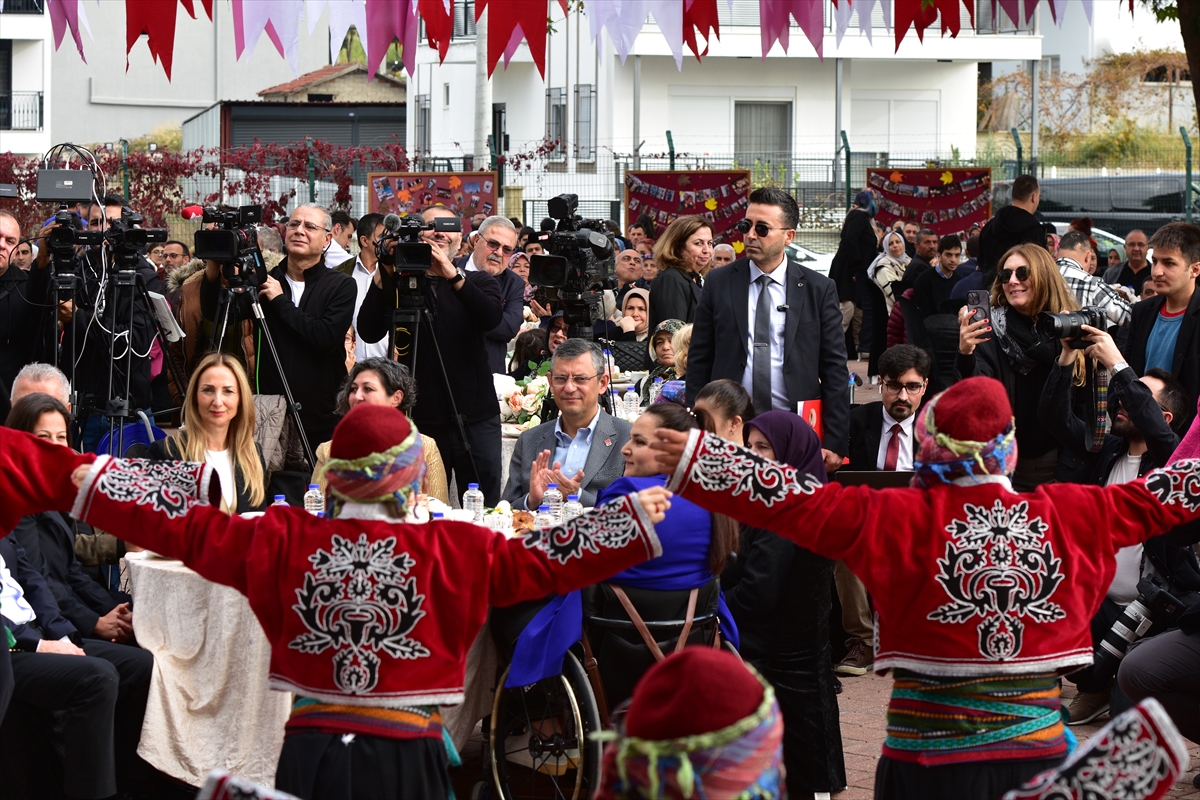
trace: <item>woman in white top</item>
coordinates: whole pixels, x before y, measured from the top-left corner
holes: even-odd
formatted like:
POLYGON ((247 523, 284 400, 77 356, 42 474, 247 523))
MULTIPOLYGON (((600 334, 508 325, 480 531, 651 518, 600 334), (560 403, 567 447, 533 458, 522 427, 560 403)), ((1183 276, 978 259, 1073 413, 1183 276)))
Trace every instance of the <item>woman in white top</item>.
POLYGON ((208 462, 220 476, 223 510, 230 513, 243 513, 262 509, 266 506, 265 469, 261 452, 254 440, 256 419, 252 392, 243 367, 235 358, 222 353, 213 353, 202 359, 188 385, 182 414, 183 428, 173 437, 155 442, 150 447, 150 459, 208 462))
POLYGON ((887 312, 890 315, 896 301, 892 286, 901 280, 910 260, 905 250, 905 240, 902 234, 893 231, 884 235, 882 243, 883 251, 868 268, 868 277, 876 283, 882 291, 886 300, 887 312))

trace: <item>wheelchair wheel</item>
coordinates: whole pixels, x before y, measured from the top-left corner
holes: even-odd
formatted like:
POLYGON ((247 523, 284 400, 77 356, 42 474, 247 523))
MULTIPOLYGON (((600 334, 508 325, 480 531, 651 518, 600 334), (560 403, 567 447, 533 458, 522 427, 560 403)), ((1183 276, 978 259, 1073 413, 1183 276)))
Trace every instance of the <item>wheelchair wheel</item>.
MULTIPOLYGON (((602 744, 590 740, 588 735, 601 729, 598 707, 585 671, 573 653, 566 654, 561 675, 546 679, 531 686, 497 690, 491 720, 489 753, 497 795, 505 800, 547 799, 560 800, 586 800, 599 786, 602 744)), ((502 687, 508 675, 507 668, 498 684, 502 687)))

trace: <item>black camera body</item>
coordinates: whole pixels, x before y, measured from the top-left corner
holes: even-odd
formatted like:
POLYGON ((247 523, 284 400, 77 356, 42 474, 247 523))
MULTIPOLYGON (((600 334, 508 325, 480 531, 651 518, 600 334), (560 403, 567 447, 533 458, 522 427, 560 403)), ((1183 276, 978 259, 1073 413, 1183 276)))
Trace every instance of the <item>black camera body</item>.
POLYGON ((230 286, 257 288, 267 279, 267 271, 257 239, 257 225, 262 221, 262 207, 258 205, 246 205, 230 211, 223 211, 213 208, 204 208, 202 221, 207 224, 216 223, 219 227, 213 230, 199 230, 194 235, 194 258, 216 261, 221 264, 223 273, 230 286))
POLYGON ((577 217, 578 195, 562 194, 548 202, 549 215, 559 221, 557 227, 542 243, 548 254, 531 256, 529 281, 532 286, 552 289, 562 303, 566 322, 581 335, 584 327, 589 328, 604 316, 602 290, 616 288, 614 243, 602 220, 590 220, 577 217))
POLYGON ((144 228, 138 227, 143 220, 141 215, 125 207, 119 220, 111 220, 103 233, 103 238, 108 244, 113 255, 114 262, 119 269, 136 269, 144 260, 144 252, 148 244, 166 242, 170 232, 164 228, 144 228))
POLYGON ((1139 594, 1125 609, 1121 616, 1106 633, 1095 650, 1093 673, 1096 678, 1106 682, 1114 676, 1130 645, 1141 638, 1157 621, 1171 626, 1185 610, 1185 605, 1162 587, 1156 578, 1148 577, 1140 579, 1137 585, 1139 594))
POLYGON ((50 230, 46 237, 46 243, 50 250, 56 276, 73 276, 75 272, 75 246, 97 247, 103 244, 104 234, 100 230, 92 231, 82 227, 82 219, 77 215, 62 208, 55 214, 54 221, 59 227, 50 230))
POLYGON ((402 217, 394 214, 387 214, 383 221, 384 230, 375 244, 377 258, 380 264, 397 267, 397 274, 417 270, 424 271, 432 266, 432 246, 420 238, 422 231, 449 232, 462 232, 462 221, 456 217, 436 217, 428 223, 418 214, 408 214, 402 217))
POLYGON ((1102 330, 1107 330, 1106 316, 1103 309, 1093 306, 1088 306, 1076 311, 1070 311, 1057 314, 1042 313, 1038 321, 1038 329, 1043 335, 1053 339, 1068 340, 1071 347, 1077 349, 1084 349, 1093 343, 1083 338, 1082 326, 1086 325, 1102 330))

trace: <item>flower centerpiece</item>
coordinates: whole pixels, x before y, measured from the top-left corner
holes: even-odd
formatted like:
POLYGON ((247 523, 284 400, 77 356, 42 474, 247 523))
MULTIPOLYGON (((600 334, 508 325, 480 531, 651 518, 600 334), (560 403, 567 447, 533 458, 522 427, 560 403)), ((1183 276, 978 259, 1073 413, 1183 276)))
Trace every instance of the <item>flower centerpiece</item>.
POLYGON ((532 372, 527 378, 514 382, 516 387, 500 395, 502 421, 514 423, 523 431, 541 424, 543 404, 549 391, 549 382, 550 362, 547 361, 539 365, 531 361, 528 366, 532 372))

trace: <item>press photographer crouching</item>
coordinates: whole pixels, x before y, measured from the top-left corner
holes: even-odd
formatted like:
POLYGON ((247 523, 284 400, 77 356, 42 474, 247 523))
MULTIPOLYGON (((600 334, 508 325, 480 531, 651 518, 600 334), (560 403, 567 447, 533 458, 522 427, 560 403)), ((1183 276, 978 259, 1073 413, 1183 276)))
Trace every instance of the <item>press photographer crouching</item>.
MULTIPOLYGON (((300 407, 299 418, 310 443, 329 440, 336 422, 335 405, 338 388, 347 375, 344 342, 353 319, 356 291, 353 279, 326 266, 322 255, 332 236, 331 216, 321 206, 310 203, 297 207, 286 224, 285 257, 273 270, 246 270, 237 278, 250 289, 234 299, 228 321, 232 326, 236 318, 254 318, 253 353, 244 354, 254 359, 253 388, 256 394, 285 395, 289 389, 300 407), (251 317, 250 299, 259 301, 263 318, 251 317), (269 340, 273 342, 279 359, 270 352, 269 340), (264 337, 264 327, 271 337, 264 337)), ((223 264, 207 258, 204 279, 201 286, 201 307, 204 318, 221 328, 224 314, 220 306, 223 264)), ((197 241, 197 256, 205 253, 197 241)), ((209 231, 200 233, 225 233, 229 231, 209 231)))
POLYGON ((448 480, 454 480, 460 496, 470 482, 477 482, 489 507, 501 499, 501 429, 485 335, 500 324, 503 312, 500 286, 495 277, 484 271, 463 272, 451 263, 461 241, 461 220, 447 208, 434 206, 409 223, 391 216, 396 233, 380 241, 386 251, 379 254, 382 268, 377 270, 357 315, 358 336, 372 342, 393 334, 398 310, 419 322, 405 326, 404 339, 391 353, 410 367, 421 391, 411 417, 423 435, 433 439, 441 452, 448 480), (415 358, 411 350, 414 343, 410 329, 417 332, 415 358), (430 245, 428 256, 418 245, 422 243, 430 245), (406 258, 428 262, 406 264, 406 258))
MULTIPOLYGON (((1040 422, 1057 437, 1063 447, 1095 460, 1089 483, 1106 486, 1131 482, 1151 470, 1170 463, 1180 440, 1172 425, 1185 419, 1190 404, 1183 386, 1169 372, 1151 368, 1140 380, 1126 362, 1109 334, 1092 325, 1082 325, 1072 338, 1063 342, 1062 352, 1048 378, 1039 407, 1040 422), (1111 432, 1098 438, 1092 425, 1071 410, 1076 353, 1080 350, 1109 371, 1108 407, 1114 414, 1111 432)), ((1195 525, 1186 525, 1117 552, 1115 570, 1105 598, 1090 623, 1096 663, 1068 676, 1080 692, 1069 704, 1070 724, 1088 723, 1111 709, 1115 713, 1131 705, 1114 682, 1117 667, 1130 643, 1143 635, 1153 635, 1169 628, 1178 614, 1169 609, 1173 597, 1188 596, 1200 589, 1200 571, 1188 544, 1200 538, 1195 525)), ((1098 577, 1108 568, 1106 554, 1097 553, 1098 577)), ((1085 309, 1083 313, 1102 316, 1098 310, 1085 309)))

